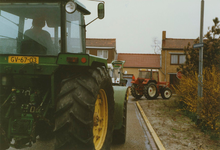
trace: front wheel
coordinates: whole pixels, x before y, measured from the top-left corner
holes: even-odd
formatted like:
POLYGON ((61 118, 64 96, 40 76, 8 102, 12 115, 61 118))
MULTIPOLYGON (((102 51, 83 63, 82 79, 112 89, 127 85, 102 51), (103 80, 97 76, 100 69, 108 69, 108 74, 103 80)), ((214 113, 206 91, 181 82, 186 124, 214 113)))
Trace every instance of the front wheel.
POLYGON ((161 97, 164 99, 168 99, 172 96, 172 92, 170 88, 164 88, 163 90, 162 88, 161 97))
POLYGON ((123 119, 121 128, 113 131, 113 143, 116 144, 124 144, 126 140, 127 123, 127 107, 128 95, 129 97, 128 89, 125 94, 124 104, 123 111, 123 119))
POLYGON ((111 145, 113 128, 114 101, 113 93, 113 89, 111 84, 111 80, 105 68, 98 68, 96 69, 91 69, 88 71, 83 73, 79 76, 70 78, 63 81, 61 91, 58 97, 57 106, 57 110, 55 116, 55 137, 56 135, 55 149, 64 150, 76 149, 83 150, 109 150, 111 145))

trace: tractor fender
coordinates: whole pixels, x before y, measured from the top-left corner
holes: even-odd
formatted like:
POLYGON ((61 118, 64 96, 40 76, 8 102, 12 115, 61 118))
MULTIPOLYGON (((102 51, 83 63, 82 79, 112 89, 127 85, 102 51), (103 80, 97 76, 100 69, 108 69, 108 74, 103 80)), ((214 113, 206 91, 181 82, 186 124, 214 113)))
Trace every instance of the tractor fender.
POLYGON ((156 84, 158 83, 154 80, 148 79, 146 79, 141 83, 145 85, 151 82, 154 82, 156 84))
POLYGON ((128 92, 127 94, 128 90, 128 87, 124 86, 113 86, 114 92, 115 107, 113 108, 115 108, 114 119, 114 130, 120 129, 122 127, 123 123, 123 114, 124 106, 125 98, 127 101, 128 92))
POLYGON ((146 79, 141 83, 144 84, 148 84, 148 83, 150 79, 146 79))

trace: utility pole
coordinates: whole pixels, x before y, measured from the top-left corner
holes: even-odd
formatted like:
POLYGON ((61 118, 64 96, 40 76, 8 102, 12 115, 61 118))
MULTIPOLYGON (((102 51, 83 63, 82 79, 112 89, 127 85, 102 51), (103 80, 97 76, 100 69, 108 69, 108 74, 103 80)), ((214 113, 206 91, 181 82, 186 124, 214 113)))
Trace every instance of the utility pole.
MULTIPOLYGON (((200 47, 199 54, 199 67, 198 82, 198 96, 197 111, 197 120, 200 121, 201 121, 200 114, 202 107, 201 109, 201 104, 199 103, 199 99, 203 97, 203 47, 204 46, 200 47)), ((204 14, 204 0, 201 0, 201 12, 200 27, 200 43, 203 43, 203 30, 204 14)))

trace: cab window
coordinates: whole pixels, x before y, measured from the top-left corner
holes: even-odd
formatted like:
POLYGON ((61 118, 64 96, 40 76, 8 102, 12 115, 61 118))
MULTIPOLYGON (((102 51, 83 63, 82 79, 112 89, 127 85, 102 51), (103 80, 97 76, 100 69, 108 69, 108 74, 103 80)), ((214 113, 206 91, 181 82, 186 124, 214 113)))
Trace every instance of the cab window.
POLYGON ((82 33, 84 26, 83 28, 82 18, 82 14, 78 11, 77 10, 72 14, 66 13, 66 29, 67 47, 67 52, 74 53, 81 53, 83 52, 82 41, 82 33))
POLYGON ((56 3, 32 3, 10 4, 0 4, 0 54, 10 54, 41 55, 57 55, 60 51, 60 47, 59 43, 60 37, 60 4, 56 3))

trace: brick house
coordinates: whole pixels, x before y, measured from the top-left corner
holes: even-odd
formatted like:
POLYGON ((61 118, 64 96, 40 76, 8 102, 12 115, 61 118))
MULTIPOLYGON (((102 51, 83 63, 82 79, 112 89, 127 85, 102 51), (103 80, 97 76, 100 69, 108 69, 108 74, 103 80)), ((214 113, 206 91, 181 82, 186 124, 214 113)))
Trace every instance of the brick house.
POLYGON ((166 81, 169 82, 174 85, 178 82, 179 79, 176 76, 177 72, 177 68, 178 68, 180 64, 184 64, 186 59, 186 57, 184 54, 184 47, 187 46, 188 43, 190 43, 191 47, 194 43, 194 40, 196 39, 184 39, 170 38, 166 38, 166 31, 163 31, 162 34, 162 47, 161 54, 162 58, 161 62, 162 66, 161 70, 162 74, 162 81, 166 81))
POLYGON ((86 38, 86 53, 89 54, 97 56, 104 58, 106 58, 108 63, 111 63, 113 59, 114 61, 116 58, 117 53, 116 48, 116 39, 104 39, 90 38, 86 38))
MULTIPOLYGON (((146 54, 128 53, 118 53, 118 60, 125 60, 124 69, 123 68, 123 73, 129 74, 133 74, 137 79, 139 73, 139 69, 156 69, 160 70, 160 54, 146 54)), ((159 76, 161 76, 161 72, 159 70, 159 76)))

